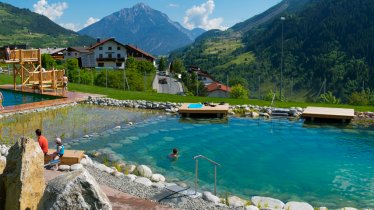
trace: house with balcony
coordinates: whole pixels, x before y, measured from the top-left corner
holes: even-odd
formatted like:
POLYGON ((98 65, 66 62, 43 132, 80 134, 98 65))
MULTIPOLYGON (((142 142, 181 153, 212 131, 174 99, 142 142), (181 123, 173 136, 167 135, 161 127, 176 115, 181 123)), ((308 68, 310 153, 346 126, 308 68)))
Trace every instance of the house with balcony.
MULTIPOLYGON (((86 57, 88 58, 84 58, 85 60, 90 59, 94 59, 96 63, 96 67, 107 68, 120 69, 124 69, 127 56, 127 51, 126 46, 119 42, 114 39, 116 38, 110 38, 102 41, 98 39, 96 44, 95 44, 89 49, 91 53, 86 57)), ((83 59, 82 57, 82 61, 83 63, 83 59)))
POLYGON ((134 57, 136 59, 141 60, 145 60, 152 63, 155 67, 156 65, 156 57, 155 57, 141 49, 136 46, 128 44, 126 45, 127 53, 128 57, 134 57))

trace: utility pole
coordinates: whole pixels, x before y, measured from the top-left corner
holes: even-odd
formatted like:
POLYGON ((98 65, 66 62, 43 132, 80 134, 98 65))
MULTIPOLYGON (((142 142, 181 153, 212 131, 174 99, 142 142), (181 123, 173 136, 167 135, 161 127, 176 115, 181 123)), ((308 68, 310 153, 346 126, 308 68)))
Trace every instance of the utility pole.
POLYGON ((198 90, 199 86, 198 88, 198 73, 196 70, 196 96, 198 96, 199 95, 198 90))
POLYGON ((282 93, 283 85, 283 66, 284 60, 283 62, 284 52, 284 25, 285 17, 282 16, 281 18, 282 28, 282 41, 281 46, 282 44, 281 49, 282 47, 281 52, 281 74, 280 91, 280 98, 282 101, 282 97, 283 91, 282 93))

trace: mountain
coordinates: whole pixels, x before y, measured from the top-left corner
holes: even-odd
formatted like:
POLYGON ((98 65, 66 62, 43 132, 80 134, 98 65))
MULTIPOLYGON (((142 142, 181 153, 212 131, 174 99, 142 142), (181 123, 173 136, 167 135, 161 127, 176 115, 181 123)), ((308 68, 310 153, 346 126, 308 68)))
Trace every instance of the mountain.
POLYGON ((208 71, 218 79, 223 80, 228 74, 233 81, 243 81, 251 91, 252 96, 260 97, 276 87, 279 91, 280 78, 282 31, 281 15, 285 17, 284 26, 284 63, 283 86, 286 97, 296 100, 309 100, 318 98, 325 83, 326 91, 331 91, 336 96, 340 97, 343 101, 347 101, 352 93, 367 88, 374 89, 374 71, 374 15, 374 2, 370 0, 307 0, 303 1, 295 0, 285 0, 272 8, 244 22, 237 24, 225 32, 213 31, 208 31, 196 39, 195 43, 171 54, 170 59, 180 58, 188 65, 197 65, 208 71))
POLYGON ((196 37, 205 32, 203 29, 199 29, 189 30, 180 25, 180 24, 169 19, 167 15, 151 8, 143 3, 140 3, 131 8, 126 8, 112 14, 103 18, 99 21, 79 31, 80 34, 103 38, 114 37, 119 41, 125 44, 130 43, 138 46, 146 51, 156 55, 166 54, 173 50, 190 44, 194 41, 196 37))
POLYGON ((88 45, 96 40, 87 36, 82 36, 72 31, 63 28, 46 17, 33 12, 27 9, 21 9, 5 3, 0 3, 0 46, 12 44, 26 44, 30 47, 38 48, 49 47, 61 47, 81 45, 88 45))

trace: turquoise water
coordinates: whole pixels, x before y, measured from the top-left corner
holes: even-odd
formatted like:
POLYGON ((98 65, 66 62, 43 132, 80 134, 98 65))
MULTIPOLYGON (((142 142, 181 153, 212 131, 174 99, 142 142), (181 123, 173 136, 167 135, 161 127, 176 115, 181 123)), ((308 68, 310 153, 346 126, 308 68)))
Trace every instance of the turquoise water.
POLYGON ((3 106, 10 106, 24 104, 35 102, 45 101, 46 100, 52 100, 60 97, 49 96, 47 95, 34 94, 32 93, 26 93, 14 91, 6 90, 1 89, 0 91, 3 95, 4 97, 3 106))
MULTIPOLYGON (((226 121, 183 121, 175 117, 155 117, 133 127, 107 131, 103 134, 81 144, 76 140, 72 148, 76 149, 95 150, 101 148, 117 157, 129 162, 134 162, 149 165, 157 172, 165 174, 172 182, 174 177, 193 186, 194 172, 195 163, 192 157, 201 154, 223 165, 218 170, 218 181, 217 192, 222 195, 228 192, 248 198, 254 195, 269 196, 280 199, 286 202, 292 200, 309 202, 314 206, 326 206, 330 208, 335 208, 349 206, 360 207, 374 207, 374 130, 366 129, 312 125, 304 125, 302 121, 292 121, 275 119, 271 121, 231 118, 226 121), (179 148, 181 157, 176 161, 170 161, 166 156, 171 152, 172 148, 179 148)), ((200 187, 213 191, 213 167, 205 161, 200 161, 200 187)))
POLYGON ((192 108, 199 109, 203 107, 203 105, 201 104, 190 104, 189 103, 188 108, 192 108))

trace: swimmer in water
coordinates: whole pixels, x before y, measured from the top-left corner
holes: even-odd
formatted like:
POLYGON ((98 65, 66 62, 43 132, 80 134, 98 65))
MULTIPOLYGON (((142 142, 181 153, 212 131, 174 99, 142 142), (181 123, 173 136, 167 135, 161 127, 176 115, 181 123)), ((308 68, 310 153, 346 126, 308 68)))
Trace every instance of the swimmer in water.
POLYGON ((178 157, 178 149, 174 148, 172 151, 172 153, 167 156, 171 159, 177 159, 178 157))

